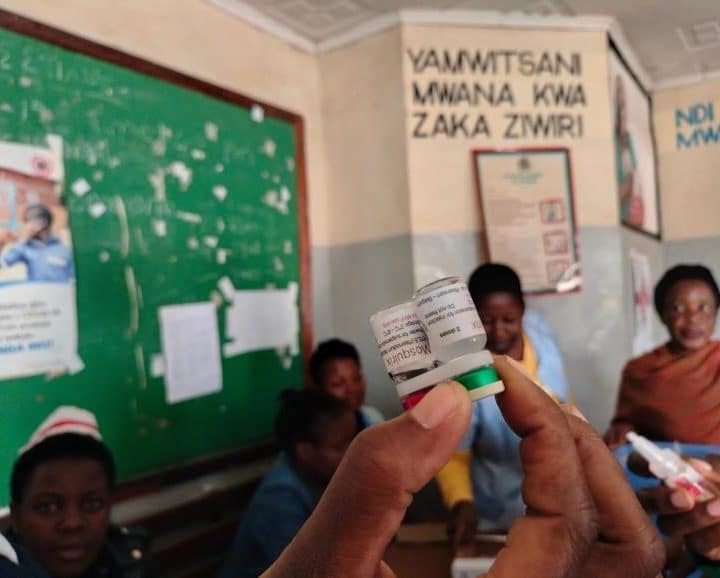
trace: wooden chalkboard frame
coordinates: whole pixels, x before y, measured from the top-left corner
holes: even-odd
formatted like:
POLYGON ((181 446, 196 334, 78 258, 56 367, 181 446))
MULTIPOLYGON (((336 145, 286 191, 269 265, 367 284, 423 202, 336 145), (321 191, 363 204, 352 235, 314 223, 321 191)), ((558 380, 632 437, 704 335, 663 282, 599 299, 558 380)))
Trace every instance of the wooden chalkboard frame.
MULTIPOLYGON (((307 198, 304 137, 304 122, 302 116, 228 89, 193 77, 177 71, 19 15, 0 9, 0 27, 59 47, 117 65, 245 108, 260 105, 264 110, 266 115, 290 123, 293 127, 296 145, 296 165, 301 303, 301 337, 306 368, 312 345, 312 306, 307 198)), ((155 491, 161 487, 215 470, 264 457, 274 452, 273 444, 269 442, 251 447, 246 447, 201 458, 185 465, 164 470, 129 481, 119 493, 122 498, 155 491)))

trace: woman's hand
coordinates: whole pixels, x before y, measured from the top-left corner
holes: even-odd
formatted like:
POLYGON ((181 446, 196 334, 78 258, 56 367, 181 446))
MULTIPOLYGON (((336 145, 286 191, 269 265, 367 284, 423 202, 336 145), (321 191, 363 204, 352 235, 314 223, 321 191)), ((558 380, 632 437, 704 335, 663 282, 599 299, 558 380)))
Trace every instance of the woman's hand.
POLYGON ((629 424, 623 423, 615 423, 610 426, 604 437, 604 439, 609 449, 612 451, 627 443, 626 440, 627 433, 633 431, 633 427, 629 424))
MULTIPOLYGON (((663 546, 624 478, 623 473, 594 429, 578 418, 564 413, 550 398, 505 357, 497 357, 494 363, 507 388, 496 399, 510 427, 522 438, 521 456, 525 473, 523 493, 528 513, 513 526, 507 542, 487 576, 493 578, 518 578, 530 575, 546 578, 561 578, 599 576, 606 578, 655 578, 663 564, 663 546)), ((470 403, 467 393, 459 384, 449 383, 435 387, 416 408, 393 420, 366 430, 356 438, 311 518, 264 577, 269 578, 388 578, 395 575, 380 559, 399 526, 413 494, 429 481, 453 454, 470 421, 470 403)))
MULTIPOLYGON (((641 490, 637 493, 641 503, 649 512, 659 514, 658 526, 663 533, 668 536, 668 557, 670 569, 674 571, 672 576, 684 576, 688 569, 694 565, 682 546, 713 561, 720 561, 720 497, 698 504, 691 494, 682 489, 671 489, 665 486, 659 486, 655 488, 641 490)), ((720 456, 708 456, 705 461, 689 459, 691 465, 713 483, 720 484, 720 456)), ((634 454, 628 462, 631 469, 640 475, 649 475, 646 462, 634 454)))

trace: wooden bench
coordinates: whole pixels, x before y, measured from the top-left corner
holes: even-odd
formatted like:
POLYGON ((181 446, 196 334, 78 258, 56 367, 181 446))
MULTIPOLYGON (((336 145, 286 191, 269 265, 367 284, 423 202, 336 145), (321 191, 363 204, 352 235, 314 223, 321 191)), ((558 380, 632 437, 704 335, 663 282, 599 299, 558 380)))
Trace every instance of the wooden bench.
POLYGON ((117 492, 118 500, 113 510, 113 521, 118 524, 140 526, 148 530, 153 537, 149 575, 153 578, 215 578, 230 547, 239 522, 258 484, 275 462, 277 449, 269 443, 251 450, 240 450, 125 484, 117 492))

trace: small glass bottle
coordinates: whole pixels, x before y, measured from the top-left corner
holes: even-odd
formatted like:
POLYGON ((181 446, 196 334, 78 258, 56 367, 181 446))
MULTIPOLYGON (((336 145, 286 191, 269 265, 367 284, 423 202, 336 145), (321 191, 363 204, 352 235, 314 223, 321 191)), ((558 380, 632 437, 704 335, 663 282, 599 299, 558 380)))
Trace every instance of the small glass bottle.
POLYGON ((447 277, 428 284, 416 291, 414 301, 417 314, 428 336, 431 349, 441 365, 454 371, 463 367, 463 371, 454 375, 454 379, 464 386, 473 400, 478 400, 504 390, 504 386, 493 366, 492 357, 485 349, 487 336, 465 282, 460 277, 447 277), (475 367, 467 367, 468 363, 475 367))
POLYGON ((428 338, 417 316, 413 302, 406 302, 379 311, 371 316, 370 320, 379 350, 389 376, 396 384, 412 378, 427 371, 435 366, 435 358, 431 350, 428 338))
POLYGON ((465 282, 460 277, 447 277, 428 284, 417 290, 414 296, 415 309, 429 339, 431 349, 439 362, 444 363, 464 355, 481 351, 485 348, 487 336, 465 282))

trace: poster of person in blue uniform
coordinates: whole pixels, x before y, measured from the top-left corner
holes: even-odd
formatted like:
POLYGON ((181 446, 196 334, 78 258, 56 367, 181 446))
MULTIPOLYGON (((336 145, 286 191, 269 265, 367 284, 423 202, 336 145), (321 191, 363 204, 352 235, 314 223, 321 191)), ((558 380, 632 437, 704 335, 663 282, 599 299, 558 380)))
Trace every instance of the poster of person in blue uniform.
POLYGON ((77 321, 75 291, 75 266, 67 211, 62 201, 64 175, 61 138, 49 136, 45 147, 20 143, 0 142, 0 379, 37 374, 56 374, 79 371, 83 366, 77 354, 77 321))
POLYGON ((609 59, 611 98, 613 105, 614 126, 613 133, 615 149, 615 162, 620 223, 660 239, 661 227, 656 176, 655 157, 650 98, 640 83, 615 50, 611 50, 609 59))

